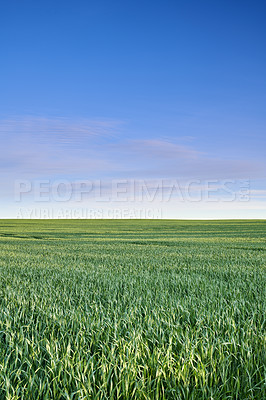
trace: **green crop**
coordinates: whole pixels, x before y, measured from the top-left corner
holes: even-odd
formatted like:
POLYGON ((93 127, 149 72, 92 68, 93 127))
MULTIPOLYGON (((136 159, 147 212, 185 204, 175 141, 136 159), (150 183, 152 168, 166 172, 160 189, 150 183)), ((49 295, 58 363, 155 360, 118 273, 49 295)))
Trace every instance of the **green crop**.
POLYGON ((73 399, 181 399, 233 399, 265 399, 265 276, 266 254, 266 221, 166 221, 144 220, 45 220, 1 220, 0 227, 0 399, 14 400, 73 399))

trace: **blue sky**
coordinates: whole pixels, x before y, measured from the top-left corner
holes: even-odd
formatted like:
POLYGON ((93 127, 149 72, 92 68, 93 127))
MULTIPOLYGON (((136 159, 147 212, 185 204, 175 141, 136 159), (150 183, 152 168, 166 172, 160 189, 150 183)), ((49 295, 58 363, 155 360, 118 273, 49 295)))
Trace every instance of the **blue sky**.
POLYGON ((1 75, 0 82, 0 160, 1 206, 0 217, 17 217, 21 210, 71 208, 138 208, 161 209, 164 218, 266 218, 266 54, 265 1, 237 1, 78 1, 18 1, 2 2, 0 6, 1 75), (60 203, 51 194, 46 202, 37 201, 33 190, 40 191, 40 182, 49 181, 49 193, 60 180, 73 189, 78 181, 88 181, 111 191, 113 181, 146 182, 147 187, 163 186, 160 190, 167 192, 174 181, 187 188, 190 182, 197 179, 197 183, 189 186, 195 195, 200 192, 203 198, 197 203, 186 197, 182 203, 174 193, 170 202, 155 198, 151 201, 113 200, 96 202, 91 193, 77 204, 74 198, 60 203), (21 181, 30 183, 31 189, 18 200, 16 196, 21 181), (205 191, 209 181, 217 189, 215 202, 211 202, 205 191), (234 201, 227 201, 229 194, 219 192, 227 180, 232 182, 226 184, 235 195, 234 201), (248 200, 241 201, 241 188, 248 181, 248 200))

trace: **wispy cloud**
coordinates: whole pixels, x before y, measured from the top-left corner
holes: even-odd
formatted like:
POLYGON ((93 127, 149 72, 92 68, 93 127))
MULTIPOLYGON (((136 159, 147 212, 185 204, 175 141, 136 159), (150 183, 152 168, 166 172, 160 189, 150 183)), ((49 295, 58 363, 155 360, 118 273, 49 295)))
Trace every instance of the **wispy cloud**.
POLYGON ((117 136, 121 121, 104 119, 100 120, 92 119, 49 118, 45 117, 28 116, 24 117, 15 117, 4 119, 0 119, 1 158, 0 165, 2 173, 8 173, 10 178, 17 176, 22 176, 30 178, 47 176, 52 177, 59 174, 79 174, 88 175, 92 173, 102 172, 110 170, 110 165, 107 158, 101 153, 102 141, 112 140, 117 136))
POLYGON ((81 141, 89 137, 99 137, 116 136, 120 125, 121 125, 121 121, 92 119, 76 119, 61 117, 54 118, 30 116, 15 116, 15 117, 4 119, 0 119, 0 134, 11 135, 10 140, 12 140, 12 136, 20 137, 31 136, 36 136, 41 140, 45 139, 56 140, 62 143, 73 143, 81 141))
MULTIPOLYGON (((60 179, 68 183, 73 195, 67 205, 75 207, 79 186, 77 182, 87 180, 93 182, 94 192, 98 197, 99 189, 97 181, 101 181, 100 190, 104 198, 111 199, 102 203, 109 207, 117 208, 121 199, 114 197, 113 181, 120 180, 123 188, 123 178, 128 180, 129 204, 144 207, 146 201, 146 207, 163 208, 164 217, 193 217, 193 211, 210 217, 209 210, 213 207, 211 202, 205 203, 204 199, 210 189, 205 180, 215 180, 232 179, 236 181, 234 186, 227 185, 227 192, 223 182, 211 183, 211 190, 216 190, 217 197, 221 200, 217 209, 213 209, 213 215, 217 216, 221 206, 227 214, 235 217, 237 212, 243 216, 249 210, 253 213, 265 209, 266 194, 262 181, 265 176, 266 163, 247 159, 233 159, 213 157, 206 152, 201 151, 190 143, 185 145, 182 137, 174 139, 146 136, 138 138, 131 132, 128 138, 122 128, 123 121, 109 120, 31 117, 0 118, 0 184, 1 188, 0 199, 5 206, 13 207, 14 203, 16 182, 25 180, 29 181, 34 191, 41 180, 49 180, 52 189, 60 179), (226 203, 232 191, 238 200, 241 196, 237 179, 259 180, 261 184, 248 186, 250 199, 247 204, 237 201, 226 203), (142 192, 143 181, 148 193, 148 199, 155 197, 152 202, 143 199, 142 192), (180 183, 181 198, 178 190, 173 191, 173 179, 180 183), (182 202, 182 197, 189 192, 189 201, 182 202), (195 204, 191 199, 197 199, 202 195, 203 200, 195 204), (158 180, 164 180, 161 188, 158 192, 158 180), (161 192, 163 201, 159 201, 161 192), (164 200, 171 197, 171 201, 164 200), (199 184, 194 180, 200 180, 199 184)), ((90 191, 84 199, 86 205, 100 207, 90 191)), ((34 194, 24 195, 25 204, 31 203, 34 194)), ((58 204, 50 200, 48 205, 58 208, 58 204)), ((39 207, 39 203, 32 202, 32 207, 39 207)), ((3 212, 5 217, 5 207, 3 212)))
POLYGON ((190 147, 174 143, 168 140, 152 139, 148 139, 144 140, 131 140, 128 145, 131 151, 137 152, 144 155, 149 158, 170 159, 197 159, 202 153, 190 147))
POLYGON ((252 189, 248 191, 250 192, 249 193, 250 197, 255 199, 259 200, 261 199, 265 201, 266 199, 266 190, 262 189, 252 189))
POLYGON ((123 138, 121 126, 124 122, 115 120, 55 118, 28 116, 26 117, 13 117, 0 120, 1 155, 0 164, 2 175, 8 175, 9 180, 21 178, 30 179, 46 178, 51 179, 58 176, 64 176, 70 179, 123 179, 154 179, 159 178, 192 179, 255 179, 262 178, 265 168, 265 163, 252 160, 214 158, 192 146, 178 143, 178 138, 174 141, 158 138, 144 137, 140 139, 134 139, 134 134, 130 135, 131 139, 123 138))
POLYGON ((136 140, 124 141, 118 144, 112 149, 114 153, 121 154, 121 158, 124 163, 124 174, 130 177, 156 177, 163 178, 167 177, 186 178, 209 179, 227 179, 262 178, 264 175, 265 163, 254 160, 215 158, 190 146, 186 146, 173 142, 157 139, 145 139, 141 140, 136 140))

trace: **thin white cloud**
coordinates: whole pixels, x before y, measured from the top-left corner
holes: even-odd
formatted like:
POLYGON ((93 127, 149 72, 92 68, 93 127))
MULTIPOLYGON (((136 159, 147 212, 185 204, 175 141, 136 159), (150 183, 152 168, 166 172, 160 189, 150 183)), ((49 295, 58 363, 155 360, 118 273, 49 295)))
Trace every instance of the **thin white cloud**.
POLYGON ((115 136, 121 124, 121 121, 111 120, 84 119, 76 119, 61 117, 52 118, 31 116, 15 116, 15 117, 4 119, 0 119, 0 134, 9 135, 9 139, 12 140, 12 136, 19 137, 31 136, 36 136, 40 139, 52 140, 55 139, 60 142, 65 144, 70 143, 72 144, 78 141, 91 137, 98 137, 115 136))
POLYGON ((113 152, 120 156, 122 162, 124 162, 124 176, 128 177, 163 178, 171 177, 179 178, 210 179, 243 179, 247 178, 260 179, 264 176, 265 167, 265 163, 255 160, 250 160, 214 158, 189 146, 180 145, 169 141, 153 139, 145 139, 141 140, 134 140, 122 142, 115 146, 111 147, 113 152))
POLYGON ((191 146, 181 145, 177 141, 164 140, 160 138, 126 139, 118 135, 122 122, 114 120, 98 120, 58 118, 27 117, 0 119, 0 136, 1 140, 0 159, 0 165, 2 176, 8 176, 9 181, 21 178, 26 179, 56 179, 59 175, 73 179, 150 179, 237 179, 261 179, 265 170, 265 164, 252 160, 244 160, 212 158, 207 154, 199 151, 191 146))
POLYGON ((266 190, 262 189, 251 189, 253 190, 249 190, 249 194, 253 196, 266 196, 266 190))
POLYGON ((11 180, 19 176, 30 178, 48 176, 52 177, 59 174, 80 174, 87 175, 100 172, 110 171, 111 166, 107 158, 101 151, 102 147, 101 142, 110 140, 110 138, 114 139, 122 122, 121 121, 104 119, 100 120, 92 119, 48 118, 44 117, 27 116, 25 117, 14 117, 6 119, 0 119, 0 137, 1 141, 0 156, 0 166, 2 174, 8 173, 11 180))
POLYGON ((156 139, 148 139, 144 140, 132 140, 129 144, 131 151, 135 151, 140 153, 144 153, 146 157, 158 157, 161 159, 175 159, 179 158, 184 159, 197 159, 202 153, 190 147, 182 145, 177 144, 169 141, 156 139))

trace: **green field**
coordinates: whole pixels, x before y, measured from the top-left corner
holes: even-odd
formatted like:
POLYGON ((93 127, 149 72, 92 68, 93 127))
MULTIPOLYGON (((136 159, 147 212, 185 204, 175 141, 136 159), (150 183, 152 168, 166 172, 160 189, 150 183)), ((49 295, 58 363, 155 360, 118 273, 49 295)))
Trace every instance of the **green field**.
POLYGON ((23 399, 27 400, 50 399, 207 399, 266 399, 265 382, 265 277, 266 255, 266 221, 215 221, 93 220, 30 221, 0 220, 0 399, 23 399))

